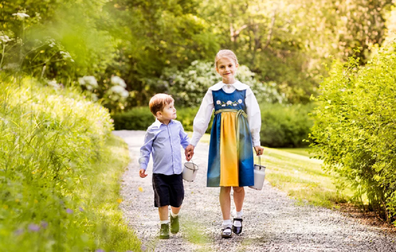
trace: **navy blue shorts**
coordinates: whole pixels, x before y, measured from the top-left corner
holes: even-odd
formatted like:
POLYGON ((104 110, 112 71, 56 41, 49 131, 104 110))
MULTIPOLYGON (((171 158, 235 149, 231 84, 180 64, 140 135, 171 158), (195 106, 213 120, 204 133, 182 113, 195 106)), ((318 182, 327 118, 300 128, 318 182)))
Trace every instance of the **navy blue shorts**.
POLYGON ((184 187, 183 183, 182 174, 169 175, 159 174, 153 174, 152 181, 153 188, 154 192, 154 207, 160 207, 169 205, 175 207, 181 207, 184 197, 184 187))

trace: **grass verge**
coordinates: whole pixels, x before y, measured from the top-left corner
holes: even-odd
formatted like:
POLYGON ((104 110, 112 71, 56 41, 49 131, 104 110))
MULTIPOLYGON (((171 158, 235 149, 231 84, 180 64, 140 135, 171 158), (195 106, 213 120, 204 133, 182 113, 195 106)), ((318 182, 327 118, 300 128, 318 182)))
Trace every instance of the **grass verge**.
MULTIPOLYGON (((337 203, 344 203, 349 201, 353 193, 350 190, 338 191, 334 184, 331 176, 323 171, 321 167, 322 161, 315 159, 311 159, 306 148, 283 149, 265 148, 264 154, 261 160, 262 164, 266 166, 266 179, 274 186, 285 192, 290 196, 300 201, 300 203, 307 202, 314 205, 328 207, 328 208, 337 207, 337 203)), ((255 162, 259 162, 257 156, 255 162)))
POLYGON ((92 227, 88 230, 96 237, 99 248, 105 251, 140 251, 141 243, 131 229, 130 230, 122 217, 122 212, 118 205, 121 203, 120 192, 120 185, 119 180, 129 161, 129 153, 127 144, 121 138, 111 135, 107 141, 103 151, 102 157, 100 161, 94 164, 93 168, 86 176, 84 184, 85 186, 76 192, 77 197, 80 197, 86 204, 86 208, 92 210, 91 220, 87 222, 87 226, 92 227))

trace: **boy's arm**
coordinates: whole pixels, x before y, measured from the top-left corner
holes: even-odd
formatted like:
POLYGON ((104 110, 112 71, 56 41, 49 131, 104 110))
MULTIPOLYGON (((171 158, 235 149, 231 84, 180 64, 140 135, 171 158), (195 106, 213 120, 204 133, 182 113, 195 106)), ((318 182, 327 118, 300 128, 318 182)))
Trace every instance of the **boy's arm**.
POLYGON ((144 138, 144 143, 142 147, 140 149, 140 156, 138 161, 140 166, 139 175, 139 176, 143 178, 147 176, 145 173, 146 170, 150 159, 150 156, 152 152, 152 147, 155 136, 156 135, 149 131, 151 130, 147 130, 147 131, 144 138))
POLYGON ((185 133, 185 132, 181 123, 180 122, 181 131, 180 129, 179 135, 181 144, 185 150, 185 152, 186 160, 189 161, 191 160, 194 154, 194 148, 191 149, 190 144, 189 138, 187 133, 185 133))

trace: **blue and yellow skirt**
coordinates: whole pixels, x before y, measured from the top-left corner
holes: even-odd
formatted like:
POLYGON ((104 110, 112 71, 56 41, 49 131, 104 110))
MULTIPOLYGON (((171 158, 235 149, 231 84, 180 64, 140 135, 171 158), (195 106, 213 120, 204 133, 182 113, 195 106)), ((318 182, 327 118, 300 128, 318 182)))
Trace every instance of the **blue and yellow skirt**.
POLYGON ((211 134, 209 153, 207 180, 207 187, 217 187, 222 186, 226 187, 233 186, 237 186, 241 187, 254 185, 254 167, 252 141, 251 135, 246 114, 243 110, 222 109, 216 111, 212 127, 211 134))

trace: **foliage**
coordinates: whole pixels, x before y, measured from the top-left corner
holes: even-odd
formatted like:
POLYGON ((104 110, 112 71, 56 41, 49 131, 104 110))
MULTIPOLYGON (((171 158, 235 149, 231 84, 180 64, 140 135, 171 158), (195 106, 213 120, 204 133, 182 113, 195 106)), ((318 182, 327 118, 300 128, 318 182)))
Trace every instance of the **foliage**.
POLYGON ((302 105, 299 104, 295 105, 269 104, 261 104, 261 110, 262 124, 260 134, 260 138, 262 146, 275 147, 300 147, 308 145, 304 140, 308 138, 313 122, 309 115, 312 109, 312 104, 302 105))
POLYGON ((355 190, 355 197, 359 199, 366 195, 369 202, 369 207, 373 209, 386 219, 390 221, 396 213, 396 198, 395 189, 396 181, 394 165, 395 160, 396 128, 394 120, 394 112, 396 108, 395 98, 396 90, 394 85, 396 65, 395 44, 388 47, 382 48, 365 67, 359 67, 358 59, 351 58, 347 64, 334 63, 329 77, 325 79, 320 88, 321 94, 315 99, 320 103, 313 113, 315 121, 311 137, 311 142, 317 153, 317 157, 323 160, 327 171, 333 173, 337 176, 340 189, 346 184, 352 186, 355 190))
MULTIPOLYGON (((211 62, 193 61, 189 67, 182 71, 178 71, 173 68, 165 69, 162 78, 164 84, 162 85, 169 87, 167 92, 174 97, 175 103, 181 106, 194 107, 198 106, 201 102, 209 87, 221 81, 220 76, 215 71, 213 63, 211 62)), ((275 102, 281 102, 285 100, 277 91, 275 87, 271 84, 259 82, 255 77, 255 74, 249 70, 246 66, 242 65, 238 68, 237 75, 237 79, 251 87, 259 103, 266 102, 270 103, 275 102)))
MULTIPOLYGON (((106 153, 105 143, 113 127, 108 111, 99 105, 84 99, 78 92, 58 88, 44 87, 33 79, 26 78, 19 82, 13 77, 9 81, 0 83, 0 143, 2 147, 0 154, 0 195, 1 201, 0 216, 1 220, 0 231, 0 251, 75 251, 94 250, 112 243, 106 238, 111 234, 97 231, 110 229, 114 232, 124 236, 128 233, 125 228, 111 223, 110 217, 116 219, 114 212, 103 214, 103 208, 96 204, 103 196, 90 194, 89 185, 101 172, 93 164, 101 163, 111 155, 106 153)), ((111 163, 118 163, 117 169, 123 169, 125 159, 121 163, 113 158, 111 163)), ((108 183, 118 179, 109 177, 108 183)), ((115 201, 108 205, 118 205, 115 201)))
MULTIPOLYGON (((148 107, 136 107, 130 110, 112 115, 114 122, 114 126, 116 130, 145 130, 155 121, 155 117, 153 115, 150 111, 148 107)), ((185 131, 193 131, 193 121, 196 114, 198 110, 198 106, 194 108, 177 108, 177 116, 176 120, 180 121, 183 126, 185 131)), ((210 124, 209 126, 208 132, 210 132, 210 124)))

